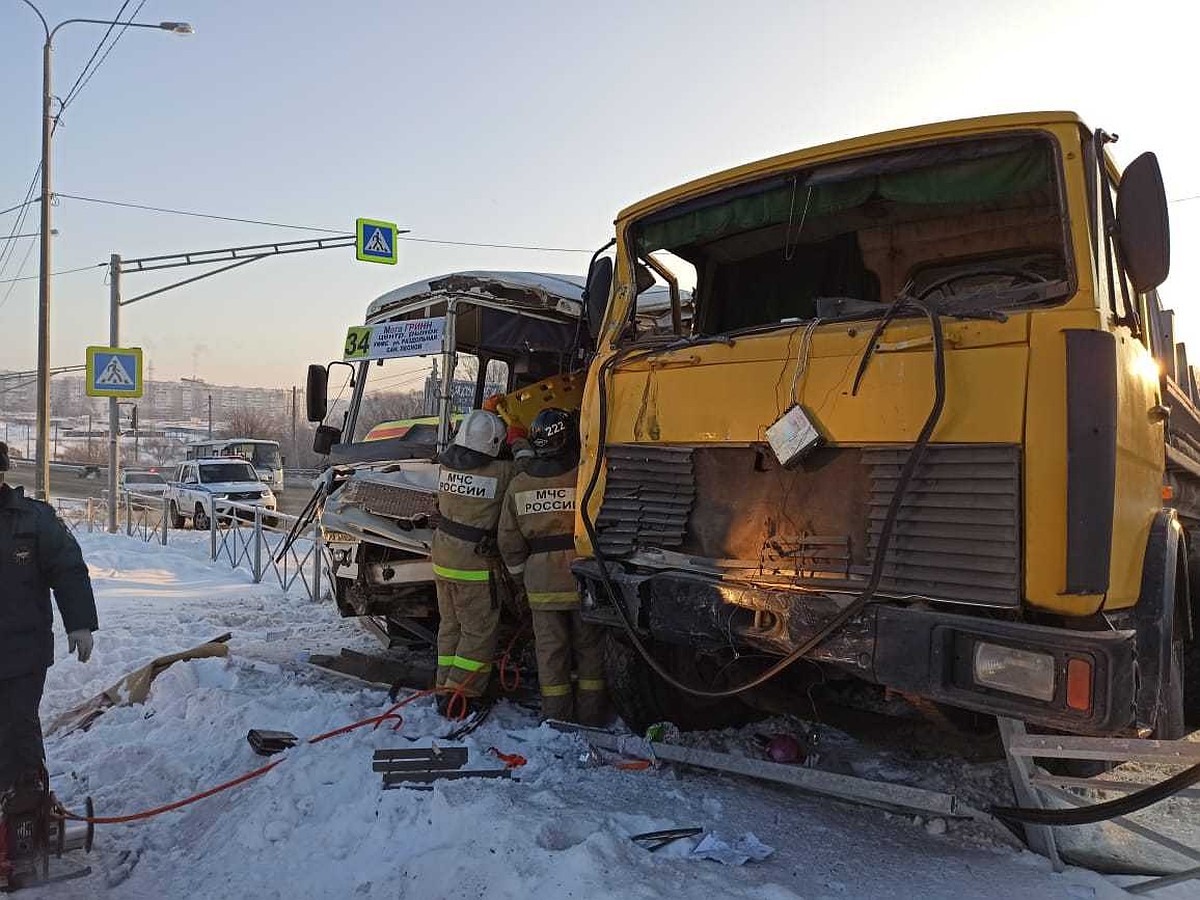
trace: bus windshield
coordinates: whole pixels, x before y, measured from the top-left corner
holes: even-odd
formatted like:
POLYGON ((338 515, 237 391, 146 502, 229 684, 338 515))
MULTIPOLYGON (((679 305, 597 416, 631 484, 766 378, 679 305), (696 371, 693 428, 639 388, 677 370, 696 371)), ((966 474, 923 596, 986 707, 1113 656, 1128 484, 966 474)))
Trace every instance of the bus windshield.
POLYGON ((240 456, 250 462, 258 468, 272 469, 279 468, 281 464, 281 456, 279 446, 272 442, 247 442, 230 444, 225 452, 226 455, 240 456))

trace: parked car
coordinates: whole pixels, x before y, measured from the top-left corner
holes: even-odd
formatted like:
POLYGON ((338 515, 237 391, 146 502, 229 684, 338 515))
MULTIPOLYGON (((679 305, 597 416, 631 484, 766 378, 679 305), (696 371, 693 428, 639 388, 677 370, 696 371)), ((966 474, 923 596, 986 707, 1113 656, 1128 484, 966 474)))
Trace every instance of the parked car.
POLYGON ((152 469, 148 471, 121 471, 120 492, 145 496, 162 497, 167 490, 168 484, 166 478, 156 470, 152 469))
MULTIPOLYGON (((277 505, 276 496, 262 482, 251 464, 241 460, 212 458, 189 461, 178 466, 165 494, 169 504, 169 517, 172 528, 183 528, 190 522, 193 528, 200 530, 208 529, 215 514, 220 521, 231 516, 222 512, 220 501, 227 500, 250 506, 259 506, 274 514, 277 505), (214 500, 217 508, 214 513, 214 500)), ((275 525, 276 518, 272 515, 263 517, 266 524, 275 525)))

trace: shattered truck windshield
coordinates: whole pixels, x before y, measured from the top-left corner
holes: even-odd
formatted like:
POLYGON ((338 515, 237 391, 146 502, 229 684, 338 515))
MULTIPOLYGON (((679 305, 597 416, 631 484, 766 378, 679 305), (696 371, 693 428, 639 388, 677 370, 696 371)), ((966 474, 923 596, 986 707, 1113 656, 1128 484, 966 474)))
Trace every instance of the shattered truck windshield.
POLYGON ((903 292, 926 299, 953 315, 955 310, 1002 309, 1063 299, 1069 292, 1070 268, 1056 148, 1048 139, 1031 136, 1009 137, 938 144, 819 165, 717 192, 653 213, 634 224, 631 249, 641 260, 650 257, 674 270, 683 285, 695 284, 693 335, 715 335, 812 319, 871 314, 903 292))

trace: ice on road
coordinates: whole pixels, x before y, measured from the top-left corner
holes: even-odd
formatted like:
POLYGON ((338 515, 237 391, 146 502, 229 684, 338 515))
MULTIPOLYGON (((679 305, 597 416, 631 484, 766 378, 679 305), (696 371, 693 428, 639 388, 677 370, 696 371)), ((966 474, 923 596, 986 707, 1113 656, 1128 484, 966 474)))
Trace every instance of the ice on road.
MULTIPOLYGON (((492 746, 529 759, 513 780, 468 780, 438 784, 432 791, 382 790, 370 758, 376 748, 426 746, 447 727, 424 698, 405 709, 401 730, 364 730, 289 752, 284 763, 258 780, 141 824, 99 827, 89 877, 28 892, 42 898, 417 898, 759 898, 886 897, 965 898, 1010 896, 1082 898, 1123 896, 1115 882, 1079 868, 1055 875, 1044 860, 952 826, 944 835, 904 817, 809 797, 787 789, 687 770, 622 771, 587 760, 580 740, 540 726, 532 712, 506 702, 468 740, 472 767, 499 765, 485 753, 492 746), (733 837, 751 832, 776 852, 764 861, 733 867, 688 856, 698 839, 684 840, 652 854, 629 840, 631 834, 692 825, 733 837)), ((263 765, 244 739, 249 728, 283 729, 307 737, 385 710, 386 693, 317 670, 305 663, 306 653, 373 647, 355 623, 339 618, 334 606, 252 583, 247 572, 207 561, 202 536, 186 536, 167 548, 120 536, 81 535, 95 586, 101 626, 91 664, 68 659, 61 628, 41 714, 47 722, 151 659, 232 631, 229 658, 178 663, 158 678, 146 705, 112 709, 88 731, 47 740, 53 788, 75 810, 91 794, 101 815, 121 815, 179 799, 263 765)))

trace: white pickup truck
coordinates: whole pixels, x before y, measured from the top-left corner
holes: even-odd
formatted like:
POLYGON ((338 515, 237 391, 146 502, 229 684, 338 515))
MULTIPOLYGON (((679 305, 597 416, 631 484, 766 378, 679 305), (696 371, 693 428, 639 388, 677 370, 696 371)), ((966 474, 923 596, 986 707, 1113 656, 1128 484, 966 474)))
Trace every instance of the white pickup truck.
MULTIPOLYGON (((222 513, 220 501, 227 500, 246 505, 263 507, 264 512, 275 513, 277 503, 275 495, 263 484, 252 465, 246 461, 226 458, 211 458, 188 461, 178 466, 165 494, 169 507, 170 525, 175 528, 184 528, 189 521, 195 530, 204 530, 209 528, 214 516, 214 501, 217 507, 218 521, 228 516, 222 513)), ((264 523, 274 525, 277 517, 264 515, 264 523)), ((241 510, 240 515, 246 517, 246 512, 241 510)))

